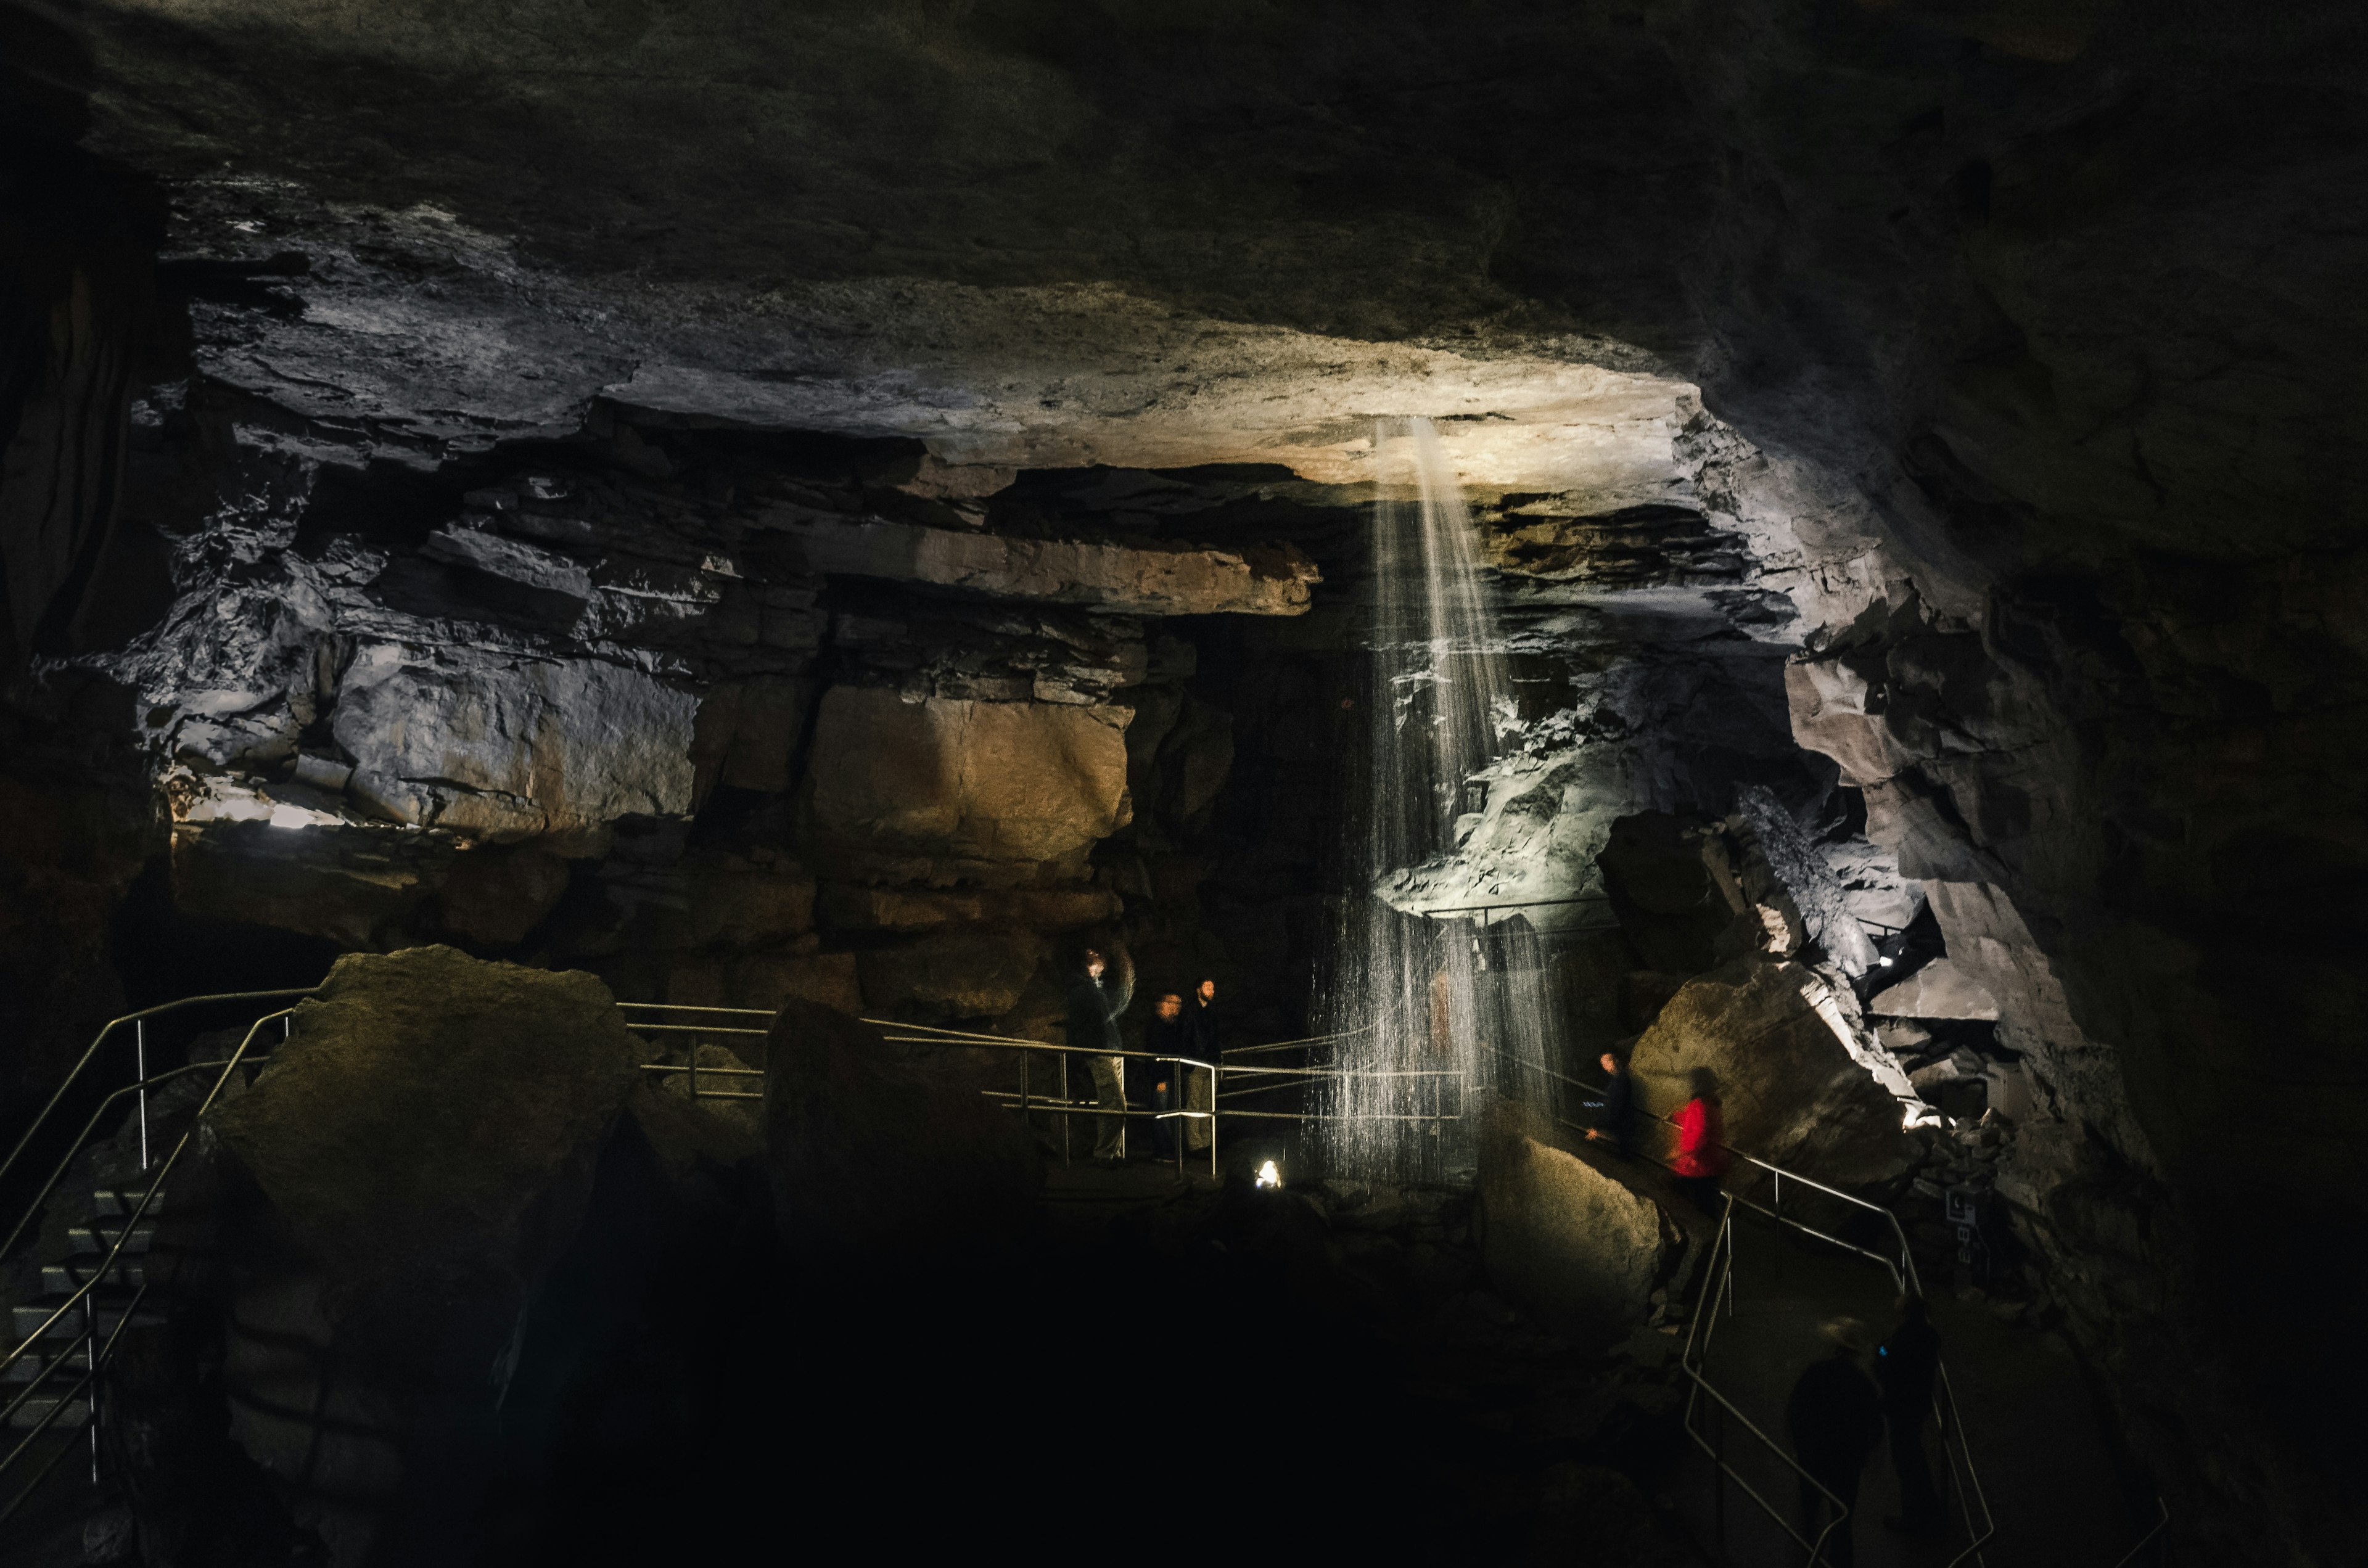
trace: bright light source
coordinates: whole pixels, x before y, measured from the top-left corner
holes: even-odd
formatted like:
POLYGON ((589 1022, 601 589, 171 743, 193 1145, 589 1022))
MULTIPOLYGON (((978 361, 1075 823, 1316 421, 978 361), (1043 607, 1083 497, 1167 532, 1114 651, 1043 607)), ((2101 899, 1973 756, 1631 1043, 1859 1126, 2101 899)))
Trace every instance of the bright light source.
POLYGON ((1260 1188, 1280 1188, 1282 1184, 1276 1162, 1270 1159, 1263 1163, 1257 1173, 1256 1186, 1260 1188))
POLYGON ((1878 959, 1878 965, 1887 967, 1893 965, 1895 961, 1895 958, 1888 956, 1883 956, 1878 959))

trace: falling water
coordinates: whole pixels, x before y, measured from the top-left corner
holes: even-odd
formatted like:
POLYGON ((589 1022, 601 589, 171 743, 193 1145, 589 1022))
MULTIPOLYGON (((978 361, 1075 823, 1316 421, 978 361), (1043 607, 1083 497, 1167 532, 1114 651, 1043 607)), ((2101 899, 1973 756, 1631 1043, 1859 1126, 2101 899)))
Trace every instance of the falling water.
POLYGON ((1468 783, 1497 756, 1498 718, 1510 710, 1504 639, 1476 562, 1472 521, 1434 427, 1425 419, 1377 427, 1378 493, 1372 528, 1376 609, 1360 786, 1351 791, 1349 889, 1319 1004, 1326 1031, 1339 1035, 1324 1135, 1330 1169, 1368 1179, 1432 1179, 1470 1165, 1477 1118, 1491 1096, 1520 1088, 1523 1064, 1544 1062, 1553 1017, 1532 952, 1508 960, 1502 926, 1486 932, 1466 916, 1432 916, 1394 906, 1387 894, 1408 870, 1452 855, 1468 783))

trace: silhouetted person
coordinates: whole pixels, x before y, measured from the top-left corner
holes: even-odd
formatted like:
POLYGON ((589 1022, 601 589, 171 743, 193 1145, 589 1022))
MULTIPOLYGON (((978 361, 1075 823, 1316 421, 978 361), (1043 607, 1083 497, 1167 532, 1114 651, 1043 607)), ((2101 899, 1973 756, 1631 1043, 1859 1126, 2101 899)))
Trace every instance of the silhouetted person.
POLYGON ((1606 1142, 1622 1157, 1633 1154, 1634 1083, 1624 1064, 1615 1053, 1608 1050, 1600 1056, 1600 1064, 1608 1080, 1600 1108, 1597 1125, 1587 1132, 1588 1140, 1606 1142))
POLYGON ((1708 1068, 1695 1068, 1691 1076, 1691 1097, 1675 1113, 1679 1144, 1671 1167, 1680 1187, 1702 1212, 1717 1219, 1722 1212, 1720 1180, 1730 1160, 1724 1141, 1723 1118, 1715 1076, 1708 1068))
POLYGON ((1826 1540, 1823 1562, 1847 1568, 1854 1562, 1853 1535, 1857 1494, 1863 1468, 1883 1430, 1882 1396, 1858 1363, 1869 1339, 1865 1326, 1853 1318, 1837 1318, 1820 1327, 1830 1349, 1801 1374, 1787 1402, 1786 1417, 1796 1460, 1806 1475, 1800 1484, 1801 1533, 1814 1546, 1836 1498, 1845 1511, 1826 1540))
POLYGON ((1100 951, 1089 949, 1085 953, 1083 971, 1070 987, 1067 999, 1067 1042, 1071 1049, 1088 1052, 1087 1061, 1102 1115, 1097 1117, 1094 1159, 1110 1164, 1122 1158, 1125 1102, 1122 1048, 1117 1020, 1131 997, 1131 977, 1117 976, 1106 983, 1107 960, 1100 951))
POLYGON ((1902 1514, 1885 1520, 1886 1528, 1916 1535, 1944 1534, 1948 1521, 1933 1482, 1923 1440, 1924 1426, 1932 1414, 1939 1361, 1939 1338, 1921 1296, 1904 1293, 1897 1301, 1898 1324, 1877 1350, 1875 1367, 1889 1437, 1889 1450, 1900 1493, 1902 1514))
MULTIPOLYGON (((1220 1059, 1219 1016, 1216 1001, 1216 982, 1206 977, 1200 982, 1185 1008, 1190 1056, 1214 1065, 1220 1059)), ((1195 1067, 1186 1070, 1185 1109, 1206 1112, 1213 1109, 1212 1072, 1207 1068, 1195 1067)), ((1193 1117, 1184 1124, 1188 1150, 1206 1150, 1213 1134, 1213 1122, 1206 1117, 1193 1117)))
MULTIPOLYGON (((1155 1060, 1150 1063, 1153 1078, 1152 1108, 1161 1115, 1153 1122, 1155 1154, 1162 1161, 1173 1159, 1177 1153, 1178 1119, 1167 1114, 1182 1108, 1183 1063, 1176 1060, 1155 1060)), ((1161 995, 1146 1029, 1144 1049, 1156 1058, 1178 1058, 1191 1054, 1190 1032, 1180 994, 1172 993, 1161 995)))

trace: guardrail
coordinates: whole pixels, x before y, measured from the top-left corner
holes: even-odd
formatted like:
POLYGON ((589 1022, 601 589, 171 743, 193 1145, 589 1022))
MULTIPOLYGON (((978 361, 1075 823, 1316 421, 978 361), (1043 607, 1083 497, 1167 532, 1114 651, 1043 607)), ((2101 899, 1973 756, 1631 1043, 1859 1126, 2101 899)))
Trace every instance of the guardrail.
MULTIPOLYGON (((1902 1293, 1924 1294, 1904 1225, 1891 1210, 1784 1168, 1722 1142, 1718 1147, 1730 1156, 1767 1174, 1771 1183, 1771 1208, 1723 1190, 1724 1210, 1688 1336, 1688 1350, 1679 1366, 1696 1387, 1689 1396, 1685 1425, 1689 1436, 1782 1528, 1816 1558, 1816 1549, 1726 1463, 1720 1450, 1695 1427, 1698 1395, 1705 1393, 1731 1413, 1734 1406, 1706 1381, 1691 1353, 1695 1336, 1716 1301, 1712 1294, 1713 1279, 1731 1311, 1732 1215, 1737 1206, 1884 1267, 1902 1293), (1882 1217, 1899 1246, 1897 1261, 1782 1212, 1786 1181, 1882 1217)), ((1969 1558, 1981 1563, 1981 1549, 1996 1535, 1997 1526, 1964 1436, 1953 1390, 1944 1362, 1938 1369, 1941 1386, 1940 1415, 1943 1452, 1972 1542, 1949 1562, 1948 1568, 1956 1568, 1969 1558), (1976 1525, 1972 1515, 1977 1506, 1982 1517, 1976 1525), (1953 1426, 1956 1441, 1952 1450, 1949 1438, 1953 1426)), ((1608 1089, 1484 1046, 1499 1058, 1575 1088, 1600 1095, 1608 1089)), ((1745 1419, 1744 1426, 1798 1471, 1793 1457, 1745 1419)), ((1634 1113, 1667 1126, 1676 1125, 1668 1117, 1640 1111, 1634 1113)), ((1586 1131, 1558 1115, 1554 1119, 1563 1126, 1586 1131)))
MULTIPOLYGON (((1209 1166, 1212 1176, 1218 1172, 1217 1097, 1222 1087, 1223 1063, 1174 1054, 1129 1050, 1078 1050, 1064 1044, 866 1017, 860 1021, 895 1033, 882 1034, 888 1043, 940 1048, 1002 1049, 1019 1053, 1021 1068, 1019 1091, 981 1090, 986 1096, 1010 1105, 1023 1115, 1050 1114, 1063 1117, 1063 1155, 1065 1164, 1069 1158, 1066 1118, 1077 1116, 1116 1117, 1121 1120, 1121 1152, 1127 1119, 1206 1119, 1209 1123, 1209 1166), (1170 1063, 1203 1069, 1211 1074, 1211 1109, 1138 1110, 1123 1102, 1118 1111, 1102 1108, 1099 1101, 1078 1101, 1068 1097, 1067 1058, 1072 1054, 1170 1063), (1034 1094, 1026 1064, 1030 1055, 1050 1053, 1060 1058, 1060 1087, 1056 1097, 1034 1094)), ((1176 1162, 1179 1176, 1184 1165, 1184 1140, 1178 1138, 1176 1162)))
POLYGON ((643 1072, 666 1074, 687 1074, 689 1096, 694 1100, 762 1101, 763 1069, 700 1066, 698 1046, 705 1037, 768 1038, 777 1014, 774 1010, 684 1005, 621 1002, 615 1004, 629 1030, 637 1034, 691 1035, 685 1065, 651 1062, 641 1064, 643 1072), (760 1080, 759 1092, 752 1093, 726 1088, 703 1090, 700 1081, 701 1076, 760 1080), (676 1023, 655 1020, 678 1015, 736 1018, 739 1024, 676 1023))
MULTIPOLYGON (((30 1335, 0 1356, 0 1378, 47 1340, 58 1324, 79 1306, 85 1321, 80 1332, 55 1347, 56 1355, 0 1413, 1 1427, 80 1350, 85 1358, 83 1375, 0 1460, 0 1483, 4 1483, 30 1449, 85 1391, 92 1392, 88 1406, 94 1483, 98 1480, 100 1403, 96 1392, 120 1336, 150 1287, 145 1279, 102 1343, 98 1339, 99 1320, 93 1294, 99 1285, 119 1275, 120 1260, 207 1114, 233 1074, 247 1062, 250 1049, 268 1023, 287 1018, 294 1009, 286 1007, 256 1019, 227 1061, 194 1063, 127 1085, 107 1095, 10 1233, 0 1257, 12 1249, 52 1194, 105 1116, 126 1096, 138 1096, 142 1109, 142 1189, 137 1206, 122 1219, 113 1242, 84 1278, 30 1335), (158 1165, 145 1165, 145 1098, 148 1088, 177 1076, 216 1068, 214 1081, 168 1155, 158 1165)), ((102 1031, 6 1163, 13 1165, 118 1025, 201 1002, 310 994, 314 988, 211 996, 151 1009, 111 1021, 102 1031)), ((71 1449, 62 1449, 0 1508, 0 1524, 12 1517, 71 1449)))

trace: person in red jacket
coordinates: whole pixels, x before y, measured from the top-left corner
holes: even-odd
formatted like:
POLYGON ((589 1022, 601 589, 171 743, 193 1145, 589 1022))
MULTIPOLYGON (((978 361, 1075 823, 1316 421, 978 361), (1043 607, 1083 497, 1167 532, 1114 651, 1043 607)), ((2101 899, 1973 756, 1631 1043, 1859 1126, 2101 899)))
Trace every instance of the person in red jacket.
POLYGON ((1715 1076, 1708 1068, 1695 1068, 1691 1076, 1691 1097, 1677 1110, 1678 1147, 1672 1168, 1679 1187, 1699 1209, 1714 1219, 1722 1213, 1720 1179, 1728 1166, 1729 1155, 1724 1142, 1723 1120, 1715 1076))

